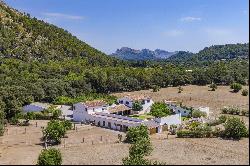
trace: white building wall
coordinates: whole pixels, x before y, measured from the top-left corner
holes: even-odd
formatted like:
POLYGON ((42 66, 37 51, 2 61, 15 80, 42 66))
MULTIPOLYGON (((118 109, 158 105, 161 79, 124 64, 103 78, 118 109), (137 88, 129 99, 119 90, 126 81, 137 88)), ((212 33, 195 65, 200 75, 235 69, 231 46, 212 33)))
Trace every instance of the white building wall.
POLYGON ((89 116, 91 115, 88 115, 93 113, 93 110, 88 110, 88 108, 86 112, 85 106, 81 103, 77 103, 73 105, 73 120, 76 121, 81 122, 85 122, 85 119, 89 119, 90 118, 89 116))
POLYGON ((117 99, 117 101, 119 104, 121 100, 122 101, 122 105, 123 104, 131 108, 132 108, 133 104, 133 101, 126 97, 121 98, 117 99))
MULTIPOLYGON (((143 108, 142 111, 139 112, 139 114, 143 114, 148 113, 150 112, 150 108, 154 102, 153 101, 151 98, 148 103, 146 99, 144 102, 144 104, 142 104, 143 108)), ((123 104, 131 108, 132 108, 133 104, 133 101, 126 97, 124 97, 116 100, 118 101, 116 102, 120 103, 120 101, 124 101, 121 103, 123 104)))
POLYGON ((166 124, 170 126, 171 125, 180 125, 182 123, 181 118, 181 114, 174 114, 176 115, 171 115, 166 117, 158 118, 153 119, 160 124, 161 125, 162 125, 166 124))
POLYGON ((210 107, 199 107, 198 110, 202 111, 200 112, 205 112, 207 115, 208 117, 210 113, 209 108, 210 107))
POLYGON ((182 108, 178 106, 173 105, 169 105, 169 108, 172 109, 173 109, 174 113, 177 114, 181 114, 181 116, 185 117, 189 115, 191 112, 192 111, 188 110, 182 108))
POLYGON ((149 113, 151 109, 151 107, 153 104, 154 103, 152 99, 151 98, 149 102, 146 101, 148 100, 145 100, 145 104, 141 105, 143 106, 143 110, 142 111, 141 110, 142 114, 149 113))
MULTIPOLYGON (((180 114, 171 115, 166 117, 158 118, 153 119, 162 126, 162 125, 167 124, 169 128, 171 124, 172 125, 181 125, 182 121, 181 120, 181 114, 179 113, 180 114)), ((159 127, 159 132, 162 132, 162 127, 159 127)))

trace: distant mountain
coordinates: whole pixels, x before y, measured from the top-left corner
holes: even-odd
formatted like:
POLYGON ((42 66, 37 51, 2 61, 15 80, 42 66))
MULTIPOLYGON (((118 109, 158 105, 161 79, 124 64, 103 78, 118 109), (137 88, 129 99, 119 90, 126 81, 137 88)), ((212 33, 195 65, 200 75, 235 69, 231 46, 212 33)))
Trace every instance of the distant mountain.
POLYGON ((138 50, 126 47, 122 47, 121 49, 117 49, 115 53, 111 54, 111 56, 116 57, 120 59, 127 60, 151 60, 166 59, 172 56, 173 55, 177 54, 179 52, 169 52, 164 50, 158 49, 154 50, 154 51, 147 49, 138 50))
POLYGON ((152 51, 148 49, 137 50, 126 47, 122 47, 121 49, 117 49, 116 53, 111 54, 111 56, 126 60, 137 60, 141 61, 146 60, 158 60, 162 61, 162 60, 170 62, 194 62, 194 61, 198 62, 202 62, 211 61, 209 62, 218 61, 228 60, 239 59, 249 59, 249 43, 241 44, 236 44, 215 45, 208 47, 207 47, 195 54, 191 52, 183 51, 168 52, 168 51, 157 49, 154 51, 152 51))

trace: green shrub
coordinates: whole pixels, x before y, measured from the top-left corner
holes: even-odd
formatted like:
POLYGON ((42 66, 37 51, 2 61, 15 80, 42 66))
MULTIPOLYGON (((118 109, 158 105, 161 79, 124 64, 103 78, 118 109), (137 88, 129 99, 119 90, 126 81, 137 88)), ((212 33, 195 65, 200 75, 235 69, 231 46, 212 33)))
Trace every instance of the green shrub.
POLYGON ((183 89, 180 85, 178 88, 178 93, 180 93, 184 90, 183 89))
POLYGON ((229 113, 229 109, 226 107, 222 109, 221 108, 221 113, 224 114, 228 114, 229 113))
POLYGON ((130 143, 134 143, 141 139, 142 138, 144 138, 149 139, 148 128, 146 126, 142 125, 141 126, 130 128, 129 127, 127 134, 126 132, 126 137, 125 142, 130 143))
POLYGON ((67 130, 71 130, 73 126, 72 127, 72 123, 68 120, 64 120, 63 122, 62 120, 62 123, 65 129, 67 130))
POLYGON ((230 117, 230 119, 229 117, 224 125, 225 129, 223 133, 223 137, 229 138, 240 139, 242 137, 246 137, 248 135, 247 132, 247 126, 246 128, 245 123, 238 118, 234 117, 230 117))
POLYGON ((16 117, 12 117, 10 120, 10 124, 13 125, 17 125, 19 122, 18 118, 15 116, 16 117))
POLYGON ((248 90, 247 89, 243 89, 242 94, 244 96, 248 96, 248 90))
POLYGON ((158 102, 154 103, 151 107, 150 115, 151 115, 158 118, 160 117, 164 117, 170 115, 171 113, 169 108, 165 103, 161 102, 158 102))
POLYGON ((47 140, 53 143, 57 144, 61 143, 61 138, 65 136, 66 132, 66 128, 64 127, 63 123, 62 123, 58 120, 51 120, 50 123, 49 121, 47 126, 43 131, 44 135, 43 139, 47 138, 47 140))
POLYGON ((61 165, 62 163, 62 156, 60 151, 56 149, 52 148, 50 149, 46 149, 42 150, 42 151, 39 156, 38 158, 37 165, 61 165))
POLYGON ((241 110, 240 113, 240 115, 245 116, 247 115, 248 111, 246 110, 241 110))
POLYGON ((212 90, 213 91, 215 91, 217 89, 217 85, 213 83, 209 86, 212 90))
POLYGON ((234 83, 230 85, 230 88, 234 90, 232 91, 235 92, 235 93, 240 91, 242 89, 242 85, 238 83, 234 83))
POLYGON ((160 87, 156 85, 154 85, 152 86, 153 92, 158 92, 160 89, 160 87))
POLYGON ((225 123, 228 117, 224 115, 221 115, 219 118, 219 122, 221 123, 225 123))
POLYGON ((208 115, 206 113, 198 110, 193 110, 192 113, 192 117, 195 118, 205 117, 208 115))
POLYGON ((132 109, 134 111, 141 111, 143 108, 142 103, 138 101, 134 101, 136 102, 133 102, 132 109))

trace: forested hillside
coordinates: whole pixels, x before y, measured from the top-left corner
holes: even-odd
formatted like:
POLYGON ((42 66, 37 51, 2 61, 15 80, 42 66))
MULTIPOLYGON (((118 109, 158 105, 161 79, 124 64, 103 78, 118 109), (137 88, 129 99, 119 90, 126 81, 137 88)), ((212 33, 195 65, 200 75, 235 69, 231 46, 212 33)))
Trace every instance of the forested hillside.
POLYGON ((114 58, 108 56, 85 43, 70 34, 70 33, 63 29, 36 19, 37 18, 31 18, 30 14, 25 14, 21 13, 16 10, 9 7, 2 2, 0 2, 0 47, 0 57, 14 57, 25 61, 32 60, 57 60, 68 59, 76 57, 81 57, 85 59, 89 64, 105 66, 106 65, 118 65, 122 62, 114 58))
POLYGON ((234 44, 218 45, 210 46, 212 47, 207 47, 202 50, 198 53, 194 55, 194 58, 196 58, 200 61, 212 61, 221 60, 240 59, 249 59, 249 43, 244 43, 246 44, 234 44))
POLYGON ((23 105, 36 101, 54 102, 59 96, 75 97, 84 95, 90 93, 105 93, 121 91, 131 91, 151 88, 156 85, 160 87, 175 86, 189 84, 205 85, 213 82, 219 84, 229 84, 233 82, 238 82, 244 85, 248 79, 248 70, 249 66, 248 61, 244 60, 240 61, 238 60, 215 62, 197 65, 165 62, 158 63, 148 62, 126 62, 112 58, 91 47, 64 30, 43 22, 17 12, 1 3, 0 8, 1 13, 0 36, 0 126, 1 129, 2 110, 8 120, 20 112, 23 105), (191 72, 186 70, 194 70, 191 72))

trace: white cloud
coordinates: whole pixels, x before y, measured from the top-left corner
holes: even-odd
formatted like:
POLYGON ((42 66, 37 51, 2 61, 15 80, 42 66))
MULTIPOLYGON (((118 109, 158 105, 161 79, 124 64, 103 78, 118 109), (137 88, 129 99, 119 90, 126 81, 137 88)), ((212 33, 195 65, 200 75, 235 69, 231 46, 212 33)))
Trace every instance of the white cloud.
POLYGON ((165 34, 163 35, 171 37, 176 37, 182 35, 184 32, 180 30, 170 30, 163 33, 165 34))
POLYGON ((183 22, 188 22, 199 21, 203 20, 199 17, 193 17, 189 16, 187 17, 182 17, 180 20, 183 22))
POLYGON ((77 20, 83 20, 84 18, 83 16, 79 16, 66 14, 60 13, 42 13, 43 16, 46 16, 47 19, 62 19, 77 20))

